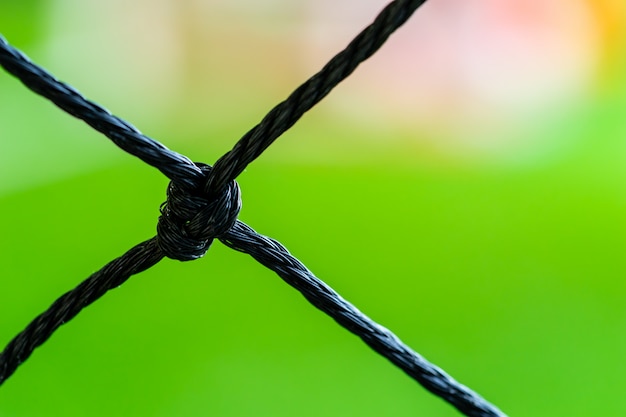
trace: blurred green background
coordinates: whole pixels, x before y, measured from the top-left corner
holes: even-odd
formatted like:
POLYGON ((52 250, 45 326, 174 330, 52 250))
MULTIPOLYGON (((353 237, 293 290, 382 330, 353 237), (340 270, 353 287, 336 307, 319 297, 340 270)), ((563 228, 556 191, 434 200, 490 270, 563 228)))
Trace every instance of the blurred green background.
MULTIPOLYGON (((376 321, 393 330, 403 341, 513 416, 625 416, 625 386, 626 154, 626 7, 622 0, 474 0, 430 0, 382 49, 239 176, 245 205, 239 217, 260 232, 278 239, 319 276, 376 321)), ((105 296, 56 333, 0 388, 0 416, 456 416, 457 411, 433 396, 310 305, 300 295, 251 259, 215 243, 203 260, 185 263, 166 260, 105 296)), ((273 106, 341 49, 385 5, 385 0, 155 1, 0 0, 0 33, 32 59, 156 139, 196 161, 212 163, 273 106)), ((5 344, 56 298, 125 250, 153 235, 167 181, 159 172, 117 149, 108 140, 35 95, 6 73, 0 73, 0 344, 5 344)))

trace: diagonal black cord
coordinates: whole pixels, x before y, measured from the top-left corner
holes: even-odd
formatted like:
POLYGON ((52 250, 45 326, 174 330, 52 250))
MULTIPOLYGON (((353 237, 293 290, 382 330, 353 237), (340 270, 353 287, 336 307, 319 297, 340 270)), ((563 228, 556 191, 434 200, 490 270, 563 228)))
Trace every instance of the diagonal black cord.
POLYGON ((232 149, 218 160, 213 167, 213 171, 206 189, 209 193, 220 189, 239 175, 249 163, 255 159, 281 135, 286 131, 336 86, 353 72, 359 64, 376 52, 393 32, 408 20, 414 11, 427 0, 396 0, 385 7, 376 18, 374 22, 367 27, 342 51, 330 60, 322 69, 294 91, 287 99, 276 106, 265 116, 261 122, 245 134, 232 149))
POLYGON ((201 181, 203 176, 200 170, 188 158, 169 149, 160 143, 144 135, 131 124, 113 115, 109 111, 84 97, 74 88, 58 80, 46 70, 30 61, 26 55, 12 46, 0 35, 0 65, 8 72, 12 74, 34 92, 48 99, 64 111, 84 121, 93 128, 106 136, 122 149, 158 169, 170 179, 189 186, 197 186, 201 181))
POLYGON ((59 327, 109 290, 122 284, 132 275, 153 266, 167 253, 169 257, 183 260, 194 259, 203 255, 215 236, 232 248, 249 254, 262 264, 274 271, 290 285, 297 289, 316 307, 335 319, 343 327, 362 338, 366 343, 432 392, 446 400, 467 416, 502 417, 502 412, 413 351, 388 330, 372 321, 316 277, 278 242, 260 235, 238 220, 232 227, 240 207, 237 185, 230 183, 275 140, 379 48, 393 31, 403 24, 425 0, 396 0, 388 5, 377 18, 319 72, 297 89, 284 101, 271 110, 265 118, 239 141, 232 150, 218 160, 213 170, 205 166, 206 173, 188 159, 145 136, 129 123, 112 115, 102 107, 87 100, 73 88, 57 80, 48 72, 32 63, 24 54, 12 47, 0 35, 0 64, 32 90, 49 99, 62 109, 79 118, 108 137, 121 148, 157 168, 172 180, 168 193, 168 202, 163 206, 157 237, 138 245, 97 272, 73 290, 62 296, 12 340, 0 355, 0 384, 8 378, 23 361, 59 327))
POLYGON ((388 329, 376 323, 343 298, 306 268, 300 261, 291 255, 285 247, 275 240, 259 234, 239 220, 230 230, 220 238, 223 243, 233 249, 249 254, 257 261, 278 274, 285 282, 299 291, 310 303, 335 320, 343 327, 359 337, 374 350, 389 360, 431 392, 447 401, 468 417, 505 417, 504 413, 467 387, 459 383, 441 369, 430 363, 406 345, 388 329))
POLYGON ((47 310, 35 318, 24 330, 14 337, 0 354, 0 385, 10 377, 20 364, 24 362, 38 346, 42 344, 63 324, 75 317, 79 312, 102 296, 108 291, 121 285, 131 276, 147 269, 159 262, 164 256, 157 243, 157 239, 153 238, 135 246, 122 256, 112 261, 95 273, 72 290, 59 297, 47 310))
MULTIPOLYGON (((323 98, 338 84, 353 72, 359 64, 376 52, 393 32, 404 23, 425 0, 396 0, 383 9, 372 24, 367 27, 342 51, 330 60, 320 71, 299 87, 285 100, 272 109, 261 122, 240 139, 234 148, 216 162, 213 173, 206 187, 210 194, 224 187, 233 180, 277 138, 294 124, 305 112, 309 110, 323 98)), ((113 115, 107 110, 82 96, 76 89, 58 80, 49 72, 33 63, 25 54, 10 45, 0 35, 0 65, 23 82, 30 89, 48 99, 68 113, 84 121, 96 130, 104 134, 122 149, 158 169, 171 180, 193 187, 200 185, 203 175, 188 158, 169 149, 160 143, 144 135, 131 124, 113 115)))

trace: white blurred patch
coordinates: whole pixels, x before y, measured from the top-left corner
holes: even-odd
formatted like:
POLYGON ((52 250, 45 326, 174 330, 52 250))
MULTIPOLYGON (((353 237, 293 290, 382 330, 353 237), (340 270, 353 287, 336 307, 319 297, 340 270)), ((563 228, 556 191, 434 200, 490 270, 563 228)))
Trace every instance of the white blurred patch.
POLYGON ((169 0, 138 0, 130 1, 118 0, 96 1, 57 0, 51 4, 47 45, 48 61, 57 73, 91 98, 137 124, 146 123, 156 123, 171 109, 181 81, 182 61, 175 3, 169 0))
MULTIPOLYGON (((391 123, 419 129, 442 151, 472 157, 490 156, 507 159, 533 159, 559 147, 568 146, 559 135, 547 135, 553 126, 575 116, 584 104, 588 89, 594 78, 599 38, 589 3, 583 0, 430 0, 368 61, 361 66, 345 84, 349 92, 334 99, 337 110, 355 118, 362 124, 391 123)), ((345 46, 357 30, 365 26, 387 2, 373 0, 356 2, 347 0, 319 0, 309 3, 308 46, 302 56, 307 66, 322 62, 329 57, 329 50, 337 51, 345 46)))

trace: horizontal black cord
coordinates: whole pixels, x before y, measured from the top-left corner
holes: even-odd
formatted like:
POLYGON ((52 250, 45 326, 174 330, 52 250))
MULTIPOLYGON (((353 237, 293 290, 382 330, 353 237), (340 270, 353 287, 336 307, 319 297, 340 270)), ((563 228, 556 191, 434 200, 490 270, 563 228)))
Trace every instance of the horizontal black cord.
POLYGON ((36 348, 45 342, 60 326, 73 318, 83 309, 101 297, 108 291, 121 285, 131 276, 147 269, 159 262, 164 256, 157 243, 156 238, 152 238, 135 246, 120 257, 112 261, 95 273, 72 290, 59 297, 47 310, 35 318, 25 329, 12 339, 0 354, 0 385, 10 377, 20 364, 26 360, 36 348))
POLYGON ((12 74, 31 90, 48 99, 64 111, 84 121, 93 128, 106 136, 122 149, 158 169, 165 175, 172 180, 191 187, 198 186, 204 177, 199 168, 194 165, 188 158, 169 149, 160 143, 144 135, 131 124, 112 114, 104 108, 82 96, 76 89, 58 80, 46 70, 35 64, 23 53, 12 46, 0 34, 0 65, 8 72, 12 74))
POLYGON ((504 413, 467 387, 459 383, 441 369, 430 363, 404 343, 388 329, 376 323, 343 298, 330 287, 319 279, 296 258, 278 241, 259 234, 239 220, 220 240, 230 248, 249 254, 257 261, 275 272, 288 284, 299 291, 314 306, 332 318, 343 327, 359 337, 374 350, 389 360, 431 392, 447 401, 467 416, 478 417, 505 417, 504 413))

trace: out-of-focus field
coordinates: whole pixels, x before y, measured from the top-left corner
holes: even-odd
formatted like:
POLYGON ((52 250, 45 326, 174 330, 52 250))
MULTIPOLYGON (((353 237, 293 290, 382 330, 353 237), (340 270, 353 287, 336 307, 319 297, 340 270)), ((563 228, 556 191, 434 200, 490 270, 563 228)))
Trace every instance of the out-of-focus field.
MULTIPOLYGON (((620 416, 626 413, 623 395, 626 312, 626 77, 625 7, 618 1, 551 1, 430 0, 386 45, 258 159, 240 177, 244 205, 240 218, 261 233, 277 238, 319 276, 369 316, 394 331, 403 341, 513 416, 620 416)), ((203 260, 184 263, 166 260, 106 295, 57 332, 0 388, 0 417, 95 416, 458 416, 457 411, 433 396, 314 308, 270 271, 216 242, 203 260)), ((212 163, 273 106, 321 66, 375 16, 385 1, 164 1, 110 2, 42 1, 0 2, 0 33, 43 66, 156 139, 196 161, 212 163)), ((167 181, 163 176, 26 89, 3 71, 0 75, 0 345, 4 345, 53 300, 136 243, 153 236, 167 181)))

